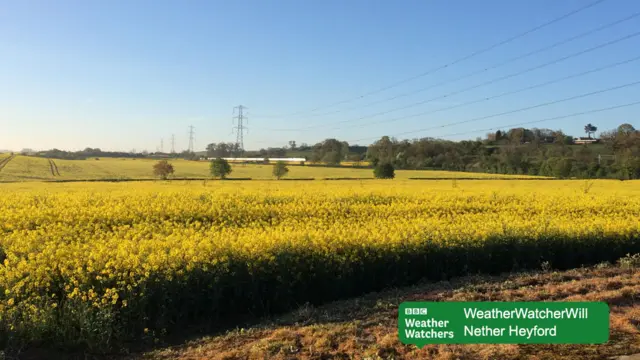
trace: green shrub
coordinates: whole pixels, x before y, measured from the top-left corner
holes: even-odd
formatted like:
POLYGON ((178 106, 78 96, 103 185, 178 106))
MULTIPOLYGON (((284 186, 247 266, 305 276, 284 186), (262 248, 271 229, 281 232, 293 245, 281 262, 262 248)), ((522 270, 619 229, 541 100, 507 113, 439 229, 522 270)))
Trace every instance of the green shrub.
POLYGON ((632 255, 628 254, 624 257, 619 259, 618 261, 618 265, 623 268, 632 269, 640 268, 640 253, 632 255))
POLYGON ((232 172, 231 166, 227 160, 221 158, 217 158, 210 163, 210 171, 213 176, 223 179, 232 172))
POLYGON ((286 175, 289 171, 288 167, 286 166, 285 162, 281 161, 279 161, 275 164, 274 165, 273 170, 273 174, 278 180, 282 177, 286 175))
POLYGON ((374 169, 374 176, 379 179, 393 179, 395 176, 395 170, 393 165, 389 163, 379 163, 374 169))

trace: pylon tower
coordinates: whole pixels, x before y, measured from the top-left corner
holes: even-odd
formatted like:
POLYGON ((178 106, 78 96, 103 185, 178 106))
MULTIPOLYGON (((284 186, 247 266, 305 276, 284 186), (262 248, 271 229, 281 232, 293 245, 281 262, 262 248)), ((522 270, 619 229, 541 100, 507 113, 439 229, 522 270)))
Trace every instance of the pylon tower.
POLYGON ((194 152, 194 127, 195 126, 191 125, 189 127, 189 142, 188 151, 191 152, 189 153, 194 152))
POLYGON ((233 129, 236 133, 236 148, 238 152, 238 155, 242 155, 244 152, 244 148, 243 139, 244 131, 249 129, 244 125, 249 122, 244 111, 248 108, 242 105, 240 105, 234 108, 233 125, 234 123, 233 129))

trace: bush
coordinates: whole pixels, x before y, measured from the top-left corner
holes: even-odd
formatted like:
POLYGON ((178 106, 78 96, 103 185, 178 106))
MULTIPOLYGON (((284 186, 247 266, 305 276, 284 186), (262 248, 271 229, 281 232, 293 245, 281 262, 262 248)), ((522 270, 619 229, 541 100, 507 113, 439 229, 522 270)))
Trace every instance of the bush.
POLYGON ((217 158, 210 163, 210 171, 213 176, 222 179, 226 178, 226 176, 232 172, 231 166, 227 160, 221 158, 217 158))
POLYGON ((167 179, 168 176, 174 173, 174 169, 172 165, 166 160, 161 160, 156 163, 153 167, 153 169, 154 175, 158 176, 163 179, 167 179))
POLYGON ((288 167, 286 165, 283 161, 279 161, 275 164, 274 165, 273 170, 273 174, 279 181, 281 177, 282 177, 286 175, 289 171, 288 167))
POLYGON ((640 268, 640 254, 636 254, 632 255, 628 254, 626 256, 619 259, 618 261, 618 265, 623 268, 631 269, 640 268))
POLYGON ((379 179, 393 179, 395 176, 395 170, 392 164, 388 163, 382 163, 377 165, 374 169, 374 176, 379 179))

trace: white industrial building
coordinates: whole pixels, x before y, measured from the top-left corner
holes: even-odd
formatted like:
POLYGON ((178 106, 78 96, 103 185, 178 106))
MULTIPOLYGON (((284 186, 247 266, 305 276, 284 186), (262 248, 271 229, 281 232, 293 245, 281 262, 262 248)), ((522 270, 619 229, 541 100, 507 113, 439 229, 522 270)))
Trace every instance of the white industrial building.
MULTIPOLYGON (((260 163, 264 163, 265 161, 272 162, 276 162, 281 161, 289 163, 302 163, 306 162, 306 158, 222 158, 229 162, 233 162, 260 163)), ((213 160, 216 158, 206 158, 209 160, 213 160)))

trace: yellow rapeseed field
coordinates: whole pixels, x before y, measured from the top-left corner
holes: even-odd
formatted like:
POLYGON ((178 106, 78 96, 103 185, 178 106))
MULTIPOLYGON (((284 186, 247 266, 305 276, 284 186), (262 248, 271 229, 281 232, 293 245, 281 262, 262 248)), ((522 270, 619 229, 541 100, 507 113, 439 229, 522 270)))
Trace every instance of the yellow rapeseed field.
POLYGON ((232 316, 280 311, 308 302, 317 303, 392 286, 403 285, 425 278, 434 280, 475 272, 489 273, 539 267, 544 261, 556 268, 568 268, 617 258, 628 253, 640 252, 640 183, 636 181, 548 181, 520 180, 420 181, 398 180, 285 182, 267 181, 235 182, 201 181, 183 182, 59 184, 25 183, 0 185, 0 325, 0 345, 13 346, 36 340, 101 349, 123 340, 153 338, 204 321, 208 326, 232 316))

